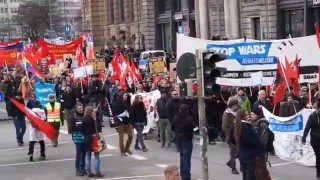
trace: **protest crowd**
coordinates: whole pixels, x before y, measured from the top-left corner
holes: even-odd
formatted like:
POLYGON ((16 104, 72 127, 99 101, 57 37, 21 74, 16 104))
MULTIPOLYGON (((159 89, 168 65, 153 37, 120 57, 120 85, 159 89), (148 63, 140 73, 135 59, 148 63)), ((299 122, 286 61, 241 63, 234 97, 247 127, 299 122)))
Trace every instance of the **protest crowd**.
MULTIPOLYGON (((187 96, 187 90, 183 83, 178 83, 177 78, 172 79, 167 76, 157 77, 151 77, 146 73, 139 72, 138 59, 140 51, 112 48, 101 52, 98 56, 103 58, 106 63, 104 71, 95 72, 90 75, 86 74, 82 77, 76 78, 70 65, 66 66, 59 75, 43 71, 32 55, 28 55, 28 50, 25 50, 22 65, 15 64, 3 66, 0 72, 0 91, 4 93, 7 113, 13 120, 16 131, 17 144, 24 147, 25 142, 23 141, 28 123, 30 127, 28 159, 33 162, 34 144, 40 142, 41 152, 41 160, 47 157, 44 141, 44 134, 51 139, 54 148, 59 146, 59 130, 61 126, 67 126, 68 131, 75 145, 75 153, 76 157, 75 168, 77 176, 104 177, 100 164, 99 153, 105 149, 105 144, 102 131, 104 126, 114 127, 119 135, 119 147, 121 156, 132 155, 132 148, 136 151, 149 152, 145 140, 151 140, 155 134, 155 141, 159 141, 159 148, 166 148, 173 149, 180 154, 180 167, 173 165, 166 168, 165 173, 167 179, 179 179, 179 175, 185 180, 191 180, 191 159, 194 135, 198 135, 198 109, 197 99, 187 96), (43 84, 51 84, 55 92, 45 97, 39 97, 34 93, 43 84), (153 104, 145 100, 144 94, 159 91, 159 96, 153 104), (152 112, 155 126, 144 132, 144 128, 149 124, 148 115, 152 112), (92 153, 94 158, 94 175, 91 166, 91 157, 92 153), (124 62, 126 69, 123 73, 123 68, 117 66, 124 62), (48 126, 39 127, 41 119, 48 126), (48 98, 46 104, 41 104, 43 98, 48 98), (138 132, 134 141, 134 128, 138 132), (26 111, 25 106, 33 112, 26 111), (172 172, 177 173, 172 178, 172 172), (124 135, 128 136, 124 142, 124 135), (175 171, 180 168, 180 172, 175 171)), ((302 109, 307 108, 320 109, 320 90, 317 84, 310 84, 304 86, 284 88, 282 94, 272 92, 272 88, 267 86, 257 87, 237 87, 223 86, 210 97, 206 99, 206 108, 205 106, 209 144, 214 145, 218 142, 226 142, 230 150, 230 159, 225 161, 232 174, 239 174, 236 164, 236 158, 240 161, 242 175, 244 180, 271 180, 267 167, 268 155, 276 155, 273 145, 274 135, 269 128, 269 122, 265 119, 262 107, 280 117, 289 117, 294 115, 302 109)), ((320 142, 317 138, 312 145, 316 153, 317 159, 317 177, 320 177, 320 166, 319 153, 320 142)), ((316 135, 320 134, 320 130, 315 128, 314 124, 317 120, 312 119, 318 116, 312 114, 311 118, 314 122, 310 122, 308 128, 316 135)), ((173 52, 166 59, 166 69, 170 62, 174 62, 175 57, 173 52)), ((79 66, 83 66, 78 61, 85 61, 84 55, 75 54, 79 66)), ((197 91, 195 83, 192 94, 196 95, 197 91)), ((304 137, 304 142, 308 133, 304 137)))

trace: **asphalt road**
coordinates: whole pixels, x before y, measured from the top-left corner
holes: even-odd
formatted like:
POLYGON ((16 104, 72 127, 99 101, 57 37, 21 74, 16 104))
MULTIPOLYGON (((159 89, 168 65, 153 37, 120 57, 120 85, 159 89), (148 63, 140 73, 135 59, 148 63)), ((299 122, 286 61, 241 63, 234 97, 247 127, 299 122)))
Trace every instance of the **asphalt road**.
MULTIPOLYGON (((46 154, 48 158, 44 161, 29 162, 27 157, 29 132, 27 130, 24 140, 26 145, 22 147, 18 147, 15 138, 15 130, 12 121, 0 121, 0 179, 19 180, 51 180, 88 179, 85 177, 76 177, 74 165, 75 148, 70 136, 65 133, 65 126, 60 134, 59 140, 60 144, 57 148, 53 148, 47 139, 46 154)), ((172 149, 160 148, 160 144, 152 139, 145 141, 150 152, 144 152, 132 150, 134 154, 132 156, 122 157, 117 147, 118 141, 118 137, 114 129, 106 127, 103 130, 106 137, 108 149, 103 152, 101 156, 101 170, 106 176, 101 179, 110 180, 132 179, 139 180, 158 180, 163 179, 163 170, 166 165, 172 163, 179 165, 179 154, 172 149)), ((225 164, 229 158, 227 145, 223 143, 215 145, 210 145, 208 148, 209 172, 210 178, 216 180, 242 180, 241 175, 233 175, 225 164)), ((307 167, 284 161, 276 157, 269 157, 272 164, 270 169, 273 179, 280 180, 311 180, 315 179, 315 169, 312 167, 307 167)), ((201 167, 199 141, 195 139, 192 160, 192 175, 193 179, 201 179, 201 167)), ((35 157, 40 156, 40 150, 38 146, 35 149, 35 157)), ((4 114, 1 110, 0 114, 4 114)))

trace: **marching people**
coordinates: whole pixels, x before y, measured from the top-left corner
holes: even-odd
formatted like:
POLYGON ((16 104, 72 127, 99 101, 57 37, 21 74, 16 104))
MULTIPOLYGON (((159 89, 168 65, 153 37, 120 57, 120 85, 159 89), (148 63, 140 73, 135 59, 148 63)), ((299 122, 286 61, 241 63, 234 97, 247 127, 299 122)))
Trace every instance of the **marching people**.
POLYGON ((64 118, 67 122, 68 133, 70 134, 71 129, 70 131, 71 124, 70 120, 72 115, 72 113, 74 110, 74 109, 76 102, 76 98, 74 92, 71 88, 70 85, 67 85, 66 89, 62 95, 61 98, 61 103, 64 114, 64 118))
POLYGON ((259 180, 261 179, 257 179, 256 174, 256 158, 265 154, 265 149, 262 143, 258 137, 253 130, 252 127, 247 120, 247 115, 246 110, 240 108, 237 112, 235 126, 234 125, 234 129, 231 130, 231 132, 234 136, 233 138, 238 150, 238 156, 240 163, 242 174, 243 180, 259 180))
POLYGON ((100 152, 93 152, 92 147, 93 139, 93 135, 97 133, 96 130, 99 132, 102 132, 101 125, 101 124, 96 121, 97 111, 97 110, 90 106, 85 107, 84 116, 82 123, 84 136, 85 138, 85 144, 86 156, 85 167, 86 173, 88 178, 95 177, 104 177, 104 174, 101 173, 100 168, 100 152), (95 174, 92 173, 91 168, 91 161, 92 151, 94 154, 94 162, 95 174))
POLYGON ((238 155, 238 153, 236 145, 232 142, 233 134, 230 133, 231 129, 234 128, 235 121, 237 113, 239 107, 237 98, 231 97, 228 102, 226 111, 223 113, 222 120, 222 130, 223 130, 225 134, 227 139, 227 143, 229 147, 230 153, 230 159, 227 163, 227 167, 228 165, 231 169, 232 174, 239 174, 239 173, 236 167, 236 159, 238 155))
POLYGON ((75 167, 76 169, 76 176, 83 176, 86 174, 85 167, 85 157, 86 153, 85 144, 85 137, 83 132, 85 127, 83 126, 84 112, 84 108, 83 103, 79 102, 76 104, 76 108, 75 110, 71 116, 70 122, 71 128, 70 126, 70 131, 72 135, 72 139, 75 145, 76 149, 75 167))
POLYGON ((4 98, 6 106, 6 109, 8 117, 12 117, 11 104, 11 102, 9 98, 12 98, 14 96, 15 90, 15 86, 13 80, 10 79, 8 75, 3 75, 4 79, 1 81, 1 85, 0 89, 4 94, 4 98))
POLYGON ((267 100, 267 95, 265 91, 264 90, 260 90, 258 93, 258 100, 254 103, 252 108, 253 110, 256 109, 262 109, 262 107, 266 108, 268 111, 272 112, 272 108, 273 109, 271 101, 268 98, 267 100))
POLYGON ((250 101, 248 97, 245 93, 245 89, 243 87, 239 87, 237 93, 237 95, 235 95, 235 98, 237 98, 240 108, 246 110, 246 111, 249 115, 251 112, 251 108, 250 101))
MULTIPOLYGON (((12 103, 11 107, 12 115, 13 119, 14 117, 13 121, 15 126, 16 132, 16 136, 17 142, 19 146, 23 146, 24 144, 23 137, 26 131, 26 127, 25 114, 19 109, 14 105, 12 103)), ((17 92, 14 99, 24 105, 25 105, 24 100, 22 96, 23 96, 21 92, 17 92)))
MULTIPOLYGON (((29 157, 29 161, 32 162, 33 160, 34 146, 36 142, 39 142, 40 146, 40 160, 45 160, 46 157, 45 150, 44 133, 36 129, 36 125, 31 123, 33 121, 30 121, 30 127, 29 146, 29 151, 28 153, 29 157)), ((39 107, 41 107, 41 106, 40 102, 36 100, 37 101, 34 101, 32 110, 37 116, 41 118, 41 120, 45 120, 46 118, 45 111, 39 107)))
POLYGON ((64 117, 62 108, 60 103, 56 102, 55 96, 53 94, 49 95, 49 104, 48 102, 45 106, 46 121, 57 131, 57 136, 56 138, 52 140, 52 143, 53 147, 57 147, 58 143, 58 139, 60 127, 64 125, 64 117))
POLYGON ((310 131, 310 143, 314 151, 316 159, 316 176, 318 180, 320 180, 320 100, 318 99, 316 105, 317 108, 316 111, 311 114, 308 119, 303 133, 302 140, 301 140, 304 145, 306 143, 306 139, 310 131))
POLYGON ((190 110, 188 105, 184 104, 182 104, 179 111, 172 122, 172 128, 175 133, 175 138, 180 154, 180 172, 182 179, 183 180, 191 180, 191 159, 193 147, 193 130, 195 127, 195 122, 193 118, 189 113, 190 110))
POLYGON ((160 99, 157 100, 155 108, 156 109, 155 118, 158 118, 157 126, 160 131, 161 148, 165 147, 165 145, 170 145, 171 126, 170 125, 168 114, 168 102, 167 91, 163 90, 162 89, 160 99))
MULTIPOLYGON (((179 111, 180 105, 181 105, 181 101, 179 95, 177 91, 173 90, 171 93, 171 99, 168 103, 167 107, 168 109, 168 116, 170 124, 172 123, 176 115, 179 111)), ((171 136, 171 141, 169 145, 168 146, 174 147, 172 143, 171 145, 172 142, 175 143, 175 133, 176 132, 172 131, 171 136)), ((178 152, 178 148, 176 145, 177 150, 178 152)))
POLYGON ((298 112, 300 111, 300 106, 298 101, 294 100, 294 96, 292 94, 288 94, 286 98, 286 101, 280 103, 280 107, 279 114, 280 117, 289 117, 294 115, 298 112))
POLYGON ((114 114, 117 125, 116 129, 119 135, 119 144, 120 152, 122 156, 126 156, 126 152, 127 153, 132 156, 132 151, 131 153, 130 148, 133 138, 133 131, 131 123, 131 118, 129 117, 130 111, 131 113, 131 108, 129 100, 130 100, 128 93, 123 91, 119 93, 117 101, 112 105, 113 114, 114 114), (124 146, 124 136, 126 133, 128 137, 126 142, 124 146))
POLYGON ((131 107, 131 110, 130 117, 132 121, 134 129, 135 128, 137 132, 137 134, 135 144, 135 150, 142 150, 143 152, 147 152, 148 150, 145 145, 143 138, 143 133, 142 135, 145 126, 147 125, 147 114, 145 106, 143 102, 143 97, 140 95, 136 95, 131 107), (141 145, 141 149, 139 145, 139 143, 141 145))

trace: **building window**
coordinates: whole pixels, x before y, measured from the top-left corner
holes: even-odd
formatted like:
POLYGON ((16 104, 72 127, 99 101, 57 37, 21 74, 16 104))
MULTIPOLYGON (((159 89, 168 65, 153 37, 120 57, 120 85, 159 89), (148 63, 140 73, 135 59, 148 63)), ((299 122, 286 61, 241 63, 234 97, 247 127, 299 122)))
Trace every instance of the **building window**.
POLYGON ((171 5, 170 4, 171 0, 159 0, 159 13, 163 13, 167 11, 170 11, 171 9, 171 5))
POLYGON ((193 0, 188 0, 189 4, 189 9, 192 10, 190 11, 195 10, 195 1, 193 0))
POLYGON ((302 9, 297 10, 283 11, 284 17, 285 32, 286 36, 296 37, 300 37, 303 36, 304 15, 304 14, 304 13, 303 9, 302 9))
POLYGON ((260 21, 260 17, 254 17, 256 18, 252 18, 253 32, 254 39, 261 40, 261 30, 260 21))
POLYGON ((119 0, 119 11, 120 17, 119 15, 120 21, 121 22, 123 23, 124 21, 124 15, 125 17, 124 12, 125 14, 124 7, 124 0, 119 0))
POLYGON ((130 13, 130 22, 134 22, 134 0, 130 0, 130 4, 129 4, 131 8, 129 9, 130 13))
POLYGON ((176 0, 174 1, 175 5, 174 3, 175 9, 175 11, 181 11, 181 0, 176 0))
POLYGON ((109 9, 110 15, 109 16, 110 20, 110 24, 114 24, 114 1, 113 0, 109 0, 109 9))

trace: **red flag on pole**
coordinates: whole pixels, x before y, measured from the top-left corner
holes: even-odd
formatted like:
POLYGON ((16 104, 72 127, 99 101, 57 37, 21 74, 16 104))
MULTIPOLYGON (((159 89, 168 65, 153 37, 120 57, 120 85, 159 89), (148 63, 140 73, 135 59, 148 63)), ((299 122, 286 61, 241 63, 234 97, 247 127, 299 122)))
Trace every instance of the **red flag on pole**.
POLYGON ((40 131, 41 131, 51 140, 56 138, 58 134, 57 133, 57 132, 51 125, 47 123, 39 117, 32 111, 28 108, 19 102, 11 98, 10 97, 11 102, 27 116, 30 122, 33 126, 35 128, 40 131))
POLYGON ((84 64, 85 57, 83 52, 80 46, 78 46, 77 50, 76 48, 75 56, 78 61, 78 67, 82 67, 84 64))

